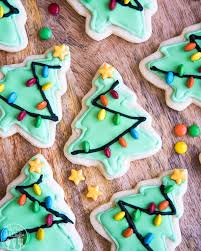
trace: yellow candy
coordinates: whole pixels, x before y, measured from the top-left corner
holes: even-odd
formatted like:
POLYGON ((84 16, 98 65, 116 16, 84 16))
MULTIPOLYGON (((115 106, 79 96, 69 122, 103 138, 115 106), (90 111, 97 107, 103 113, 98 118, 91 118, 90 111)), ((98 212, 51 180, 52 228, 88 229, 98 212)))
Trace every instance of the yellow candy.
POLYGON ((38 184, 34 184, 33 187, 33 191, 34 189, 35 194, 40 196, 42 193, 40 186, 38 184))
POLYGON ((44 229, 40 228, 39 228, 36 234, 36 238, 39 240, 43 240, 45 236, 45 232, 44 229))
POLYGON ((128 4, 130 1, 131 0, 124 0, 124 4, 128 4))
POLYGON ((50 82, 46 83, 46 84, 42 86, 42 90, 45 91, 51 88, 52 87, 52 83, 50 82))
POLYGON ((179 154, 185 154, 187 152, 188 148, 187 144, 185 142, 181 141, 180 141, 176 143, 174 149, 175 147, 175 152, 179 154))
POLYGON ((162 223, 162 216, 160 214, 155 217, 153 222, 155 226, 159 227, 162 223))
POLYGON ((4 15, 4 9, 1 5, 0 7, 0 17, 1 19, 4 15))
POLYGON ((105 119, 106 115, 106 110, 105 109, 101 109, 98 113, 98 117, 97 115, 98 119, 99 120, 101 121, 105 119))
POLYGON ((125 216, 125 212, 123 211, 122 211, 118 213, 114 216, 114 218, 117 222, 118 221, 122 220, 125 216))
POLYGON ((201 58, 201 52, 198 52, 196 53, 191 56, 191 60, 194 61, 200 60, 201 58))
POLYGON ((3 92, 5 88, 5 85, 4 84, 0 84, 0 92, 3 92))

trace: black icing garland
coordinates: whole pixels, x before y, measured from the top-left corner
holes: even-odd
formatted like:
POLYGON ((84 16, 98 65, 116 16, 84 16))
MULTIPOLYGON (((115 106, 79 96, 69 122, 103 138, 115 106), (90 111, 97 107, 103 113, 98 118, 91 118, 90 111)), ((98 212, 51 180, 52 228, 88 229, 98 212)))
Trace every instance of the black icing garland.
POLYGON ((14 14, 19 14, 19 10, 13 6, 6 0, 0 0, 2 2, 10 9, 9 12, 5 13, 4 12, 3 18, 8 17, 9 17, 14 14))
POLYGON ((124 3, 124 0, 117 0, 117 2, 123 6, 131 8, 139 11, 143 11, 143 7, 138 0, 134 0, 134 1, 136 5, 134 5, 130 2, 127 4, 124 3))
POLYGON ((121 210, 125 212, 125 217, 130 228, 132 228, 133 232, 144 247, 149 251, 154 251, 150 246, 150 245, 144 243, 144 238, 138 231, 136 227, 134 221, 133 223, 132 217, 129 213, 126 207, 129 207, 135 210, 139 210, 149 215, 159 215, 159 214, 164 216, 175 215, 176 215, 176 209, 173 203, 164 191, 166 186, 162 185, 160 187, 160 190, 165 199, 169 202, 169 206, 171 210, 170 212, 164 212, 156 210, 152 213, 147 209, 142 208, 125 202, 121 200, 117 202, 119 203, 118 204, 121 209, 121 210))
POLYGON ((14 103, 8 103, 8 99, 0 95, 0 99, 7 103, 10 106, 16 109, 21 111, 25 111, 29 116, 33 117, 37 118, 36 117, 40 116, 41 118, 53 121, 58 121, 58 116, 54 114, 50 104, 43 90, 42 91, 42 86, 40 85, 38 76, 37 76, 35 67, 38 66, 43 66, 41 67, 47 66, 52 69, 59 69, 62 67, 59 65, 54 66, 41 63, 36 62, 32 62, 31 65, 31 70, 34 77, 35 79, 36 77, 36 85, 43 99, 43 100, 47 102, 47 108, 50 114, 51 115, 44 115, 30 112, 19 106, 14 103))
POLYGON ((103 105, 97 103, 97 101, 101 98, 99 97, 106 94, 115 88, 119 83, 119 82, 117 79, 112 85, 110 89, 103 93, 102 93, 92 100, 92 105, 101 109, 105 109, 105 110, 114 114, 119 114, 120 116, 135 120, 138 120, 134 124, 119 135, 115 138, 109 142, 102 146, 97 148, 91 149, 87 152, 86 152, 83 150, 76 150, 71 152, 72 155, 76 155, 82 153, 83 153, 87 154, 96 152, 101 151, 115 143, 122 137, 126 134, 133 128, 135 128, 140 124, 145 121, 146 121, 146 117, 136 117, 130 116, 126 114, 110 109, 107 107, 103 105))
MULTIPOLYGON (((175 75, 173 76, 176 76, 180 78, 188 78, 193 77, 195 79, 201 79, 201 75, 193 75, 187 74, 181 75, 180 76, 178 72, 168 71, 163 70, 158 68, 159 67, 153 66, 152 67, 151 65, 150 70, 160 72, 166 74, 169 72, 171 72, 175 75)), ((197 42, 195 41, 197 40, 201 40, 201 36, 200 36, 193 34, 189 36, 189 41, 196 44, 196 45, 195 49, 199 52, 201 52, 201 48, 197 42)))
MULTIPOLYGON (((44 202, 41 202, 28 193, 25 189, 32 188, 34 184, 38 184, 42 183, 43 179, 43 175, 41 175, 38 180, 34 183, 30 185, 24 186, 16 186, 16 188, 15 189, 22 194, 25 194, 32 202, 36 202, 47 211, 56 217, 61 218, 61 220, 53 220, 52 225, 48 226, 47 224, 44 224, 40 226, 34 228, 28 229, 23 230, 16 233, 10 236, 8 236, 7 240, 12 239, 14 239, 21 235, 25 235, 26 233, 30 233, 28 234, 34 233, 38 231, 38 229, 43 228, 43 229, 50 228, 55 224, 68 223, 74 224, 72 220, 70 220, 67 216, 52 209, 51 208, 47 208, 44 202)), ((0 242, 4 242, 6 241, 1 241, 0 239, 0 242)))

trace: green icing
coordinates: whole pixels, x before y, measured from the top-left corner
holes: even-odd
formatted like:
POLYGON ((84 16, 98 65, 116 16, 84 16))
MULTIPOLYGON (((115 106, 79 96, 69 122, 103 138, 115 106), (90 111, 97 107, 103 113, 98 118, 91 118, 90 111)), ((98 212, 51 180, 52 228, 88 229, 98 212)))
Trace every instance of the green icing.
MULTIPOLYGON (((97 120, 97 115, 100 109, 92 105, 92 99, 111 88, 112 84, 117 80, 119 80, 119 84, 115 89, 119 94, 119 99, 113 99, 110 94, 105 94, 109 102, 108 108, 132 116, 143 116, 148 117, 144 110, 134 109, 131 105, 136 98, 134 94, 125 86, 119 72, 114 69, 113 78, 108 78, 104 80, 99 76, 93 83, 97 89, 85 102, 87 106, 87 110, 83 114, 75 123, 75 127, 81 129, 82 132, 79 138, 74 141, 66 150, 70 155, 72 151, 82 149, 83 141, 88 141, 90 145, 90 149, 98 148, 106 144, 115 138, 127 129, 131 127, 136 121, 128 118, 122 117, 119 125, 114 125, 113 121, 114 113, 107 112, 105 120, 101 121, 97 120)), ((135 140, 129 133, 125 134, 124 139, 128 142, 128 147, 124 148, 117 142, 110 146, 111 152, 112 153, 110 158, 106 157, 103 151, 99 151, 87 154, 83 153, 77 155, 73 155, 74 157, 83 158, 94 160, 99 160, 103 165, 107 176, 114 177, 118 176, 125 172, 128 164, 125 165, 125 160, 128 159, 140 158, 156 151, 160 148, 161 144, 160 138, 154 131, 150 131, 150 127, 146 128, 146 122, 142 122, 136 129, 139 134, 139 139, 135 140)))
MULTIPOLYGON (((18 105, 28 111, 35 113, 49 116, 50 114, 47 108, 39 111, 36 107, 37 104, 43 101, 43 99, 36 85, 29 87, 26 86, 26 81, 34 77, 31 70, 31 62, 38 62, 54 66, 58 65, 62 66, 62 69, 53 69, 49 68, 49 74, 47 78, 43 78, 41 74, 42 70, 42 66, 36 66, 36 72, 41 86, 49 82, 53 84, 52 88, 45 91, 44 92, 51 106, 54 113, 58 116, 58 108, 56 92, 62 89, 59 74, 60 70, 65 71, 64 66, 69 63, 70 58, 70 54, 66 56, 64 61, 60 61, 60 59, 52 56, 52 52, 49 52, 46 57, 47 58, 36 60, 29 60, 26 65, 27 66, 21 67, 5 66, 0 69, 4 75, 4 79, 0 80, 0 84, 5 84, 5 90, 0 93, 3 97, 7 98, 11 92, 16 92, 17 98, 14 104, 18 105)), ((35 127, 36 122, 35 118, 28 115, 22 121, 18 121, 17 118, 19 111, 0 99, 0 106, 2 113, 0 120, 0 128, 3 133, 9 133, 9 131, 14 124, 16 124, 27 133, 42 144, 48 145, 52 140, 52 135, 50 129, 51 124, 56 122, 50 121, 46 119, 42 119, 42 122, 39 128, 35 127)))
MULTIPOLYGON (((14 226, 18 225, 25 229, 31 229, 45 224, 45 218, 49 212, 48 212, 42 207, 40 207, 40 211, 36 213, 32 211, 33 205, 32 201, 27 198, 26 204, 23 206, 18 206, 18 199, 21 194, 13 187, 10 191, 13 197, 5 204, 0 208, 0 223, 1 227, 14 226)), ((46 250, 53 251, 57 250, 62 251, 76 251, 80 250, 77 244, 73 240, 69 232, 65 227, 66 223, 56 224, 49 228, 45 230, 45 236, 44 240, 40 241, 36 239, 36 233, 28 234, 25 246, 20 248, 18 244, 16 250, 33 251, 33 250, 42 251, 46 250)), ((55 190, 52 189, 50 183, 50 168, 44 157, 40 155, 40 161, 46 164, 42 169, 43 181, 40 185, 42 191, 42 195, 38 196, 34 193, 32 187, 25 190, 35 198, 42 202, 46 196, 51 196, 53 200, 53 209, 61 213, 64 212, 65 215, 74 221, 75 220, 70 218, 73 216, 68 214, 64 209, 60 207, 59 210, 56 206, 64 199, 59 193, 55 194, 55 190)), ((29 185, 37 181, 41 174, 34 173, 30 173, 29 170, 30 166, 27 164, 23 170, 27 178, 21 183, 15 185, 20 185, 24 186, 29 185)), ((9 251, 10 250, 15 250, 11 248, 16 244, 15 240, 3 242, 0 243, 0 248, 10 247, 9 251)), ((55 215, 53 220, 60 220, 55 215)))
MULTIPOLYGON (((105 211, 97 215, 97 220, 102 224, 104 229, 113 241, 116 247, 115 251, 147 251, 147 250, 138 239, 135 234, 134 234, 128 238, 124 238, 122 235, 123 231, 128 228, 128 224, 125 218, 123 220, 119 221, 114 220, 114 215, 121 211, 121 210, 117 203, 116 206, 105 211)), ((151 248, 155 251, 168 251, 166 240, 167 238, 173 241, 177 245, 179 241, 175 235, 173 226, 172 221, 172 216, 162 216, 162 224, 158 227, 154 226, 153 221, 154 215, 151 216, 142 212, 139 220, 135 224, 137 231, 144 237, 149 233, 154 233, 154 238, 150 245, 151 248)), ((139 192, 140 193, 116 199, 116 204, 120 199, 130 204, 141 207, 145 209, 153 202, 157 205, 161 202, 165 200, 160 190, 160 186, 145 186, 141 187, 139 192)), ((171 200, 176 208, 177 212, 176 217, 181 218, 181 207, 176 203, 175 196, 179 195, 183 188, 183 183, 182 185, 178 185, 167 176, 163 177, 163 184, 166 186, 170 185, 174 185, 174 190, 170 193, 168 193, 168 196, 171 200)), ((127 207, 126 208, 131 216, 134 215, 135 210, 131 208, 127 207)), ((167 208, 165 211, 169 212, 171 208, 167 208)))
MULTIPOLYGON (((195 49, 191 51, 184 51, 184 47, 189 43, 189 36, 192 34, 201 35, 201 31, 196 31, 198 32, 193 32, 185 35, 186 41, 169 45, 163 46, 160 49, 161 53, 163 53, 163 57, 159 59, 151 61, 146 65, 149 70, 153 65, 160 69, 166 71, 171 71, 177 73, 178 66, 182 64, 184 65, 184 75, 195 75, 201 77, 201 73, 198 72, 198 68, 200 67, 200 60, 193 62, 190 57, 198 51, 195 49)), ((172 90, 171 100, 176 103, 182 103, 187 102, 191 97, 201 102, 201 90, 200 79, 195 79, 195 82, 192 88, 187 88, 187 82, 188 78, 184 77, 185 78, 180 78, 175 75, 173 83, 169 86, 173 89, 172 90)), ((166 85, 165 77, 166 75, 157 71, 152 71, 152 73, 156 74, 163 80, 166 85)), ((195 40, 200 47, 201 43, 201 40, 195 40)))
MULTIPOLYGON (((147 10, 154 10, 154 6, 153 1, 141 0, 140 3, 143 7, 143 11, 139 11, 128 7, 125 7, 117 3, 116 8, 112 12, 109 8, 109 0, 98 0, 100 1, 94 0, 89 1, 87 0, 79 0, 90 12, 92 16, 90 26, 91 30, 98 33, 104 33, 107 28, 111 25, 117 26, 127 31, 136 37, 142 39, 147 36, 148 30, 145 23, 146 13, 147 10)), ((130 0, 133 5, 136 5, 134 1, 130 0)))
MULTIPOLYGON (((0 18, 0 44, 4 46, 13 47, 18 47, 22 46, 23 42, 21 35, 22 30, 21 32, 19 25, 17 25, 17 20, 16 20, 18 15, 22 15, 22 13, 18 13, 20 14, 13 14, 8 17, 6 17, 0 18)), ((0 7, 1 5, 4 9, 4 13, 8 13, 10 9, 1 1, 0 2, 0 7)), ((16 6, 16 0, 8 0, 9 4, 18 9, 19 9, 17 4, 16 6)))

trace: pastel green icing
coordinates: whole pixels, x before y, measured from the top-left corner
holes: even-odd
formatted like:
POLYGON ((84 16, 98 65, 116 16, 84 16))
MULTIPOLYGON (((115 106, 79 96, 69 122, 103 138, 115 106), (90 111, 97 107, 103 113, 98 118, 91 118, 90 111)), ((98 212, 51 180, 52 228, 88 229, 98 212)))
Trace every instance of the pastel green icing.
MULTIPOLYGON (((0 44, 6 46, 13 48, 11 47, 18 47, 22 45, 23 41, 21 37, 21 31, 18 26, 16 21, 17 15, 23 15, 20 13, 18 14, 14 14, 8 17, 0 18, 0 44)), ((2 2, 0 0, 0 7, 1 5, 4 9, 4 12, 7 13, 9 12, 9 8, 2 2)), ((16 1, 14 0, 8 0, 9 3, 13 6, 17 8, 16 1)))
MULTIPOLYGON (((10 200, 0 208, 0 223, 1 227, 6 227, 10 225, 14 226, 19 225, 25 229, 29 229, 37 227, 43 225, 45 222, 45 218, 49 212, 48 212, 42 207, 40 207, 40 211, 36 213, 32 211, 33 203, 28 198, 24 206, 19 206, 18 203, 19 196, 21 195, 14 187, 10 191, 13 196, 14 197, 10 200)), ((60 251, 78 251, 79 249, 73 241, 66 228, 64 223, 57 225, 56 224, 49 228, 45 230, 45 238, 42 242, 36 239, 36 233, 29 234, 24 248, 17 249, 17 250, 34 251, 32 250, 42 251, 46 250, 51 251, 59 250, 60 251)), ((42 202, 46 196, 51 196, 53 200, 53 209, 61 213, 63 213, 72 220, 70 215, 69 215, 60 208, 58 209, 55 205, 64 198, 59 194, 55 194, 55 190, 53 191, 49 183, 49 176, 50 168, 47 163, 45 159, 41 156, 40 158, 41 162, 45 163, 45 167, 42 167, 43 181, 40 185, 42 191, 42 195, 38 196, 34 193, 32 188, 26 189, 28 193, 42 202)), ((30 166, 26 165, 24 172, 28 177, 21 183, 15 185, 29 185, 37 181, 40 175, 36 173, 30 173, 29 170, 30 166)), ((5 248, 5 245, 11 247, 16 243, 12 240, 10 244, 9 241, 0 243, 0 248, 5 248)), ((61 219, 54 216, 53 220, 58 220, 61 219)), ((16 246, 19 248, 19 245, 16 246)))
MULTIPOLYGON (((90 27, 92 31, 99 33, 104 33, 105 31, 111 24, 119 27, 127 31, 133 35, 142 39, 147 36, 148 30, 145 23, 145 10, 153 10, 153 1, 141 0, 140 2, 144 9, 143 11, 140 11, 123 6, 117 3, 116 8, 112 12, 109 8, 109 0, 98 0, 100 1, 94 0, 89 1, 87 0, 79 0, 90 12, 92 16, 90 27)), ((132 4, 135 5, 135 1, 131 0, 132 4)))
MULTIPOLYGON (((134 233, 130 238, 125 238, 121 235, 123 231, 128 228, 128 224, 125 218, 120 221, 114 221, 114 215, 121 211, 120 207, 117 205, 97 215, 97 220, 102 224, 104 229, 115 244, 116 248, 115 251, 147 251, 138 239, 134 233)), ((162 216, 162 222, 161 226, 157 227, 153 225, 153 220, 155 216, 151 216, 141 212, 141 216, 139 221, 134 223, 138 232, 144 237, 149 233, 154 233, 154 238, 150 245, 151 248, 155 251, 168 251, 166 240, 167 238, 175 242, 176 246, 179 241, 174 231, 172 220, 172 216, 162 216)), ((139 192, 140 193, 116 199, 116 204, 120 200, 122 200, 126 202, 146 209, 150 203, 155 202, 156 205, 165 200, 163 196, 160 191, 160 186, 145 186, 141 187, 139 192)), ((166 186, 170 185, 174 185, 174 189, 173 192, 169 193, 168 196, 172 201, 177 211, 176 217, 181 218, 181 207, 176 203, 175 196, 179 194, 183 189, 182 185, 178 185, 167 176, 163 177, 163 184, 166 186)), ((130 215, 134 215, 134 209, 126 207, 130 215)), ((170 207, 163 211, 170 211, 170 207)))
MULTIPOLYGON (((195 32, 189 33, 185 35, 186 41, 165 46, 162 46, 160 49, 161 53, 163 53, 163 57, 159 59, 151 61, 146 65, 149 70, 153 65, 162 70, 167 71, 177 72, 177 69, 180 64, 184 64, 184 74, 201 76, 201 74, 197 71, 200 66, 200 60, 192 62, 191 57, 192 55, 198 51, 195 49, 191 51, 184 51, 184 47, 189 43, 189 36, 192 34, 201 35, 201 30, 195 32)), ((199 79, 195 79, 195 82, 192 88, 187 88, 187 82, 188 78, 180 78, 175 75, 173 83, 169 86, 173 89, 172 90, 171 100, 176 103, 181 103, 188 102, 189 98, 193 98, 201 102, 201 87, 199 79)), ((166 85, 165 78, 165 74, 156 71, 152 71, 152 73, 156 74, 163 80, 166 85)), ((201 43, 198 39, 196 42, 201 46, 201 43)))
MULTIPOLYGON (((125 86, 119 73, 115 70, 113 74, 113 78, 102 79, 102 77, 98 77, 93 83, 97 89, 85 102, 87 106, 87 109, 81 117, 75 122, 75 127, 81 129, 82 132, 80 137, 73 142, 66 150, 69 155, 73 151, 82 149, 82 142, 87 140, 90 144, 90 149, 101 147, 115 138, 127 129, 131 127, 136 121, 121 116, 121 123, 117 125, 112 124, 114 113, 107 112, 105 120, 101 121, 97 120, 97 115, 100 109, 92 105, 92 100, 103 92, 107 91, 116 80, 119 80, 119 84, 115 89, 119 94, 119 99, 113 99, 108 93, 106 96, 109 102, 108 108, 132 116, 143 116, 147 117, 147 113, 133 109, 130 104, 136 98, 132 92, 126 92, 121 88, 125 86)), ((127 163, 125 166, 125 160, 131 158, 141 158, 141 156, 151 153, 159 149, 161 144, 160 138, 157 134, 153 135, 149 128, 144 127, 143 123, 136 128, 140 135, 138 140, 133 139, 129 132, 124 137, 128 144, 128 147, 124 148, 117 142, 110 146, 111 152, 112 154, 110 158, 106 157, 103 151, 87 154, 82 154, 74 155, 74 157, 98 160, 103 164, 106 174, 111 177, 117 176, 126 171, 127 163)))
MULTIPOLYGON (((31 70, 31 62, 38 62, 54 66, 57 65, 63 66, 65 64, 70 61, 70 55, 66 56, 64 61, 60 61, 60 59, 52 56, 52 52, 48 52, 46 59, 32 60, 28 61, 25 67, 15 68, 11 66, 5 66, 1 68, 2 73, 6 76, 1 80, 0 79, 0 84, 5 84, 5 90, 2 92, 0 94, 6 98, 12 92, 17 92, 17 98, 15 103, 29 111, 34 113, 46 115, 50 115, 48 109, 38 110, 36 107, 37 104, 44 100, 43 99, 36 85, 29 87, 26 86, 26 81, 34 77, 31 70)), ((18 121, 17 117, 20 111, 10 106, 2 100, 0 98, 0 106, 2 113, 0 120, 0 128, 4 133, 8 133, 12 126, 16 124, 38 141, 43 144, 48 144, 51 142, 50 123, 56 123, 43 118, 42 120, 41 126, 38 128, 35 127, 36 119, 28 115, 27 115, 23 121, 18 121)), ((41 66, 36 66, 36 71, 41 86, 49 82, 53 83, 53 87, 44 92, 51 105, 53 112, 58 116, 58 107, 56 95, 56 92, 62 89, 60 81, 58 74, 61 69, 49 69, 49 75, 47 78, 43 78, 41 74, 42 68, 41 66)))

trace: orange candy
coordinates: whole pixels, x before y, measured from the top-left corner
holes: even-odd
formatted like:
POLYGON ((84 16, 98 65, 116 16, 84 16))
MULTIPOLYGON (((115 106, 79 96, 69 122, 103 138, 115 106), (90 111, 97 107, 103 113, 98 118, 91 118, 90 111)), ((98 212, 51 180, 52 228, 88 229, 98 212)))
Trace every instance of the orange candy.
POLYGON ((133 233, 133 229, 131 228, 127 228, 127 229, 123 231, 122 235, 126 238, 130 237, 133 233))
POLYGON ((186 135, 187 131, 187 126, 183 124, 177 124, 174 129, 175 134, 177 137, 181 137, 185 135, 186 135))
POLYGON ((161 211, 165 210, 169 205, 169 202, 166 200, 162 202, 158 205, 158 209, 161 211))
POLYGON ((22 206, 26 203, 27 196, 25 195, 27 194, 22 194, 19 199, 18 202, 19 205, 22 206))
POLYGON ((196 48, 196 43, 192 42, 188 44, 184 47, 185 52, 186 51, 190 51, 196 48))
POLYGON ((37 106, 36 106, 38 110, 41 110, 47 107, 47 102, 46 101, 42 101, 42 102, 37 104, 37 106))
POLYGON ((188 88, 192 88, 194 84, 194 80, 195 81, 193 77, 190 77, 187 81, 187 86, 188 88))
POLYGON ((120 137, 118 141, 121 146, 126 148, 127 147, 127 143, 125 139, 122 137, 121 138, 120 137))
POLYGON ((106 96, 105 95, 101 95, 100 98, 101 102, 104 106, 108 106, 108 100, 106 96))

